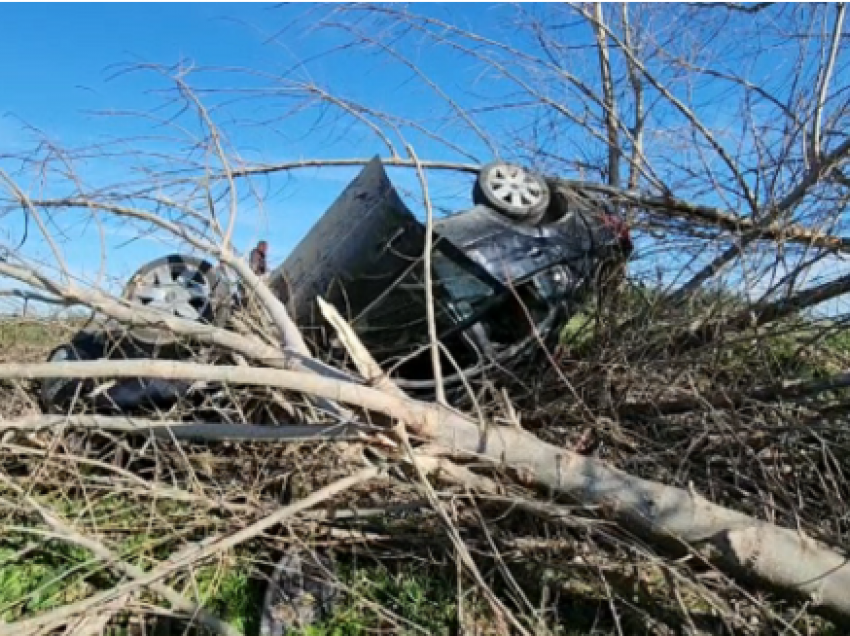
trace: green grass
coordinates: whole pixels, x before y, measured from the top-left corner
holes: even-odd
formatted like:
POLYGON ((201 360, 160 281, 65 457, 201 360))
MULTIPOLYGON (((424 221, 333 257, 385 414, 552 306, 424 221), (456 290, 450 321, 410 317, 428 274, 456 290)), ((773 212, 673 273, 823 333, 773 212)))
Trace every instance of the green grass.
MULTIPOLYGON (((86 598, 96 591, 95 581, 108 584, 112 582, 110 574, 86 551, 58 541, 50 541, 20 556, 27 546, 24 542, 5 542, 0 549, 0 620, 7 622, 23 619, 86 598)), ((30 538, 37 541, 37 537, 30 538)))
POLYGON ((571 317, 561 330, 560 339, 560 343, 564 346, 569 348, 573 355, 582 355, 592 345, 595 335, 595 317, 593 313, 589 311, 580 311, 571 317))
MULTIPOLYGON (((403 635, 423 633, 405 625, 405 620, 436 636, 452 634, 456 631, 458 604, 454 581, 433 568, 426 569, 413 565, 403 565, 393 571, 381 566, 355 567, 342 565, 338 574, 343 583, 351 588, 351 594, 343 594, 335 613, 323 622, 300 632, 303 636, 363 636, 397 623, 373 609, 377 605, 402 619, 392 633, 403 635)), ((29 617, 87 597, 101 587, 115 583, 102 565, 92 561, 86 551, 52 542, 36 555, 27 555, 22 561, 10 562, 17 550, 11 547, 0 548, 0 620, 7 622, 29 617), (95 572, 102 578, 96 587, 91 581, 95 572)), ((262 604, 262 585, 247 561, 233 558, 224 563, 203 566, 173 585, 187 597, 198 600, 201 605, 246 634, 257 633, 262 604)))
MULTIPOLYGON (((24 619, 84 599, 100 589, 106 589, 117 583, 107 567, 93 560, 86 551, 57 542, 50 542, 20 560, 14 559, 21 549, 8 545, 0 548, 0 621, 9 622, 24 619)), ((198 598, 203 606, 245 633, 256 631, 260 610, 260 598, 250 578, 247 566, 238 565, 234 567, 203 566, 195 572, 193 581, 185 581, 180 587, 188 598, 198 598)))
MULTIPOLYGON (((117 578, 110 568, 86 550, 63 541, 45 536, 43 526, 29 517, 5 517, 0 545, 0 620, 8 622, 32 616, 81 599, 115 584, 117 578)), ((212 515, 199 523, 196 511, 186 503, 164 499, 155 500, 135 499, 122 493, 110 493, 86 499, 74 497, 71 493, 34 492, 30 495, 59 518, 85 535, 93 536, 96 527, 99 540, 106 544, 122 559, 145 570, 166 558, 180 547, 184 538, 176 530, 207 533, 217 523, 212 515), (151 517, 158 520, 152 527, 147 526, 151 517)), ((232 591, 237 585, 225 577, 222 589, 230 604, 236 594, 232 591)), ((80 476, 91 469, 82 467, 80 476)))
MULTIPOLYGON (((12 540, 6 539, 0 549, 0 621, 9 622, 24 619, 81 600, 102 589, 107 589, 119 582, 108 567, 93 558, 87 551, 53 539, 26 552, 27 540, 37 542, 39 537, 22 535, 12 540)), ((256 582, 251 580, 249 567, 245 563, 232 560, 225 567, 210 565, 198 568, 191 577, 185 577, 176 585, 188 598, 199 599, 203 606, 248 634, 258 621, 260 610, 260 598, 256 590, 256 582)), ((150 560, 138 558, 138 551, 134 550, 137 558, 127 560, 150 570, 150 560)), ((135 537, 130 543, 138 545, 143 541, 135 537)))
POLYGON ((194 583, 196 594, 189 590, 184 594, 189 597, 198 599, 201 605, 245 634, 252 634, 257 632, 262 605, 262 596, 259 581, 252 579, 250 566, 243 560, 232 564, 203 566, 194 575, 194 583))

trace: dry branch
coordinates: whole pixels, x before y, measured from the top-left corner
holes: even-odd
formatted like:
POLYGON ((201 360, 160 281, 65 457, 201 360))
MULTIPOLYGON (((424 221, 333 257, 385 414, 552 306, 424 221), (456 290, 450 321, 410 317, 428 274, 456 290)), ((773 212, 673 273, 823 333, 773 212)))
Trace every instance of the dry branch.
POLYGON ((377 411, 406 423, 411 431, 459 454, 481 455, 527 475, 529 480, 557 494, 571 497, 583 505, 600 506, 602 513, 630 529, 662 543, 676 540, 689 546, 710 545, 719 551, 723 564, 735 571, 741 571, 771 586, 808 597, 813 606, 850 619, 850 565, 845 556, 796 531, 782 528, 712 503, 693 492, 632 476, 599 461, 541 441, 530 433, 505 426, 483 429, 453 409, 392 396, 377 390, 295 372, 234 367, 210 367, 188 363, 123 361, 117 363, 107 362, 0 366, 0 378, 76 377, 149 377, 219 381, 237 384, 259 384, 300 391, 377 411))
MULTIPOLYGON (((641 208, 665 218, 688 220, 707 226, 738 233, 753 231, 759 239, 808 245, 850 254, 850 238, 837 236, 789 222, 756 223, 751 219, 720 208, 704 205, 676 197, 668 192, 658 195, 591 182, 557 178, 554 180, 566 186, 609 195, 622 204, 641 208)), ((232 169, 233 177, 246 177, 311 168, 361 166, 368 164, 373 158, 343 158, 337 159, 292 161, 232 169)), ((139 212, 128 208, 87 198, 77 197, 57 200, 32 200, 32 206, 50 208, 77 208, 96 209, 116 214, 139 218, 139 212)), ((480 169, 480 165, 452 162, 423 161, 420 166, 424 169, 439 170, 476 174, 480 169)), ((416 169, 415 161, 397 157, 382 157, 381 162, 388 166, 416 169)), ((151 221, 151 215, 145 213, 144 220, 151 221)), ((177 235, 186 238, 184 232, 177 235)), ((213 175, 204 179, 217 177, 213 175)))
MULTIPOLYGON (((759 238, 779 242, 800 243, 837 251, 850 253, 850 238, 832 235, 791 223, 772 223, 758 226, 753 220, 716 207, 704 205, 678 198, 669 193, 657 195, 595 183, 565 179, 555 179, 568 187, 575 187, 610 195, 622 203, 642 208, 666 218, 678 218, 733 232, 757 231, 759 238)), ((288 162, 256 166, 234 171, 234 176, 248 176, 258 174, 270 174, 305 168, 344 166, 360 166, 368 164, 372 159, 337 159, 288 162)), ((473 164, 422 161, 421 166, 425 169, 454 171, 476 174, 481 167, 473 164)), ((385 165, 415 169, 415 162, 400 158, 388 157, 380 159, 385 165)))
POLYGON ((270 442, 283 443, 319 441, 342 441, 360 439, 368 429, 353 423, 309 426, 251 425, 230 424, 217 422, 179 422, 121 416, 87 415, 39 415, 10 420, 0 420, 0 431, 13 431, 32 432, 69 429, 96 430, 150 435, 164 439, 189 440, 212 442, 226 441, 235 442, 270 442))
POLYGON ((794 294, 773 302, 755 306, 750 310, 731 319, 732 325, 742 325, 746 323, 748 318, 751 325, 759 326, 791 316, 803 310, 816 306, 850 292, 850 276, 844 276, 835 280, 813 287, 802 290, 794 294))
POLYGON ((271 367, 308 369, 312 372, 352 382, 359 381, 346 373, 291 350, 282 350, 265 344, 258 339, 246 337, 228 330, 173 316, 138 305, 116 299, 104 293, 55 281, 31 269, 0 262, 0 273, 28 284, 36 286, 64 299, 69 303, 88 306, 120 322, 125 327, 153 327, 189 338, 198 342, 212 344, 241 354, 250 359, 271 367))
POLYGON ((678 218, 736 233, 752 231, 756 233, 758 238, 782 243, 787 242, 813 246, 844 253, 850 253, 850 238, 831 235, 788 222, 775 222, 768 224, 757 224, 753 220, 716 207, 702 205, 677 198, 670 194, 658 196, 627 190, 623 190, 600 184, 582 183, 569 180, 559 180, 566 186, 580 186, 588 190, 610 195, 623 204, 642 208, 668 218, 678 218))
POLYGON ((0 290, 0 297, 8 297, 20 299, 26 302, 30 301, 53 305, 68 306, 73 304, 69 302, 56 297, 25 290, 12 289, 10 290, 0 290))
POLYGON ((319 297, 317 303, 324 317, 334 329, 341 342, 351 357, 360 374, 368 384, 382 391, 397 397, 403 397, 404 393, 390 379, 364 346, 351 327, 339 313, 335 307, 319 297))
POLYGON ((836 14, 830 51, 826 66, 820 75, 817 101, 813 121, 811 138, 812 142, 812 158, 814 162, 820 162, 822 153, 821 146, 823 109, 824 109, 839 47, 839 43, 843 35, 843 24, 846 8, 845 3, 837 3, 836 14))
MULTIPOLYGON (((373 159, 345 158, 339 159, 303 160, 252 166, 240 169, 234 169, 232 173, 235 177, 243 177, 270 174, 300 169, 323 167, 353 167, 367 165, 373 159)), ((475 174, 480 170, 480 165, 452 162, 420 161, 423 169, 457 171, 475 174)), ((416 168, 416 162, 411 159, 393 156, 380 159, 384 165, 397 167, 416 168)))
MULTIPOLYGON (((607 41, 607 35, 603 29, 604 20, 602 3, 598 2, 593 4, 595 21, 593 25, 599 53, 600 72, 602 83, 605 117, 608 136, 608 183, 614 187, 620 187, 620 157, 621 149, 618 137, 617 109, 615 97, 614 81, 612 75, 610 56, 607 41)), ((639 164, 633 163, 634 168, 639 164)), ((637 153, 633 160, 638 158, 637 153)))
MULTIPOLYGON (((645 119, 643 103, 643 91, 639 73, 631 61, 627 59, 629 82, 633 93, 634 105, 633 145, 629 171, 628 188, 631 190, 637 187, 641 162, 643 155, 643 131, 645 119)), ((633 36, 629 18, 629 4, 623 3, 621 7, 621 21, 624 34, 624 45, 638 54, 633 43, 633 36)))
POLYGON ((437 401, 442 404, 446 404, 445 388, 443 382, 443 376, 440 359, 440 352, 435 314, 435 307, 433 285, 432 257, 433 245, 433 212, 427 180, 418 158, 412 146, 407 146, 407 152, 415 163, 426 212, 426 229, 423 261, 424 273, 425 297, 426 318, 430 343, 430 350, 437 401))
POLYGON ((417 421, 417 426, 427 426, 426 420, 432 417, 428 405, 389 395, 371 388, 352 383, 336 381, 313 373, 250 367, 219 366, 162 360, 102 360, 62 363, 20 364, 0 365, 0 379, 81 378, 134 378, 200 380, 229 384, 263 386, 294 390, 317 397, 356 405, 406 421, 412 418, 417 421))

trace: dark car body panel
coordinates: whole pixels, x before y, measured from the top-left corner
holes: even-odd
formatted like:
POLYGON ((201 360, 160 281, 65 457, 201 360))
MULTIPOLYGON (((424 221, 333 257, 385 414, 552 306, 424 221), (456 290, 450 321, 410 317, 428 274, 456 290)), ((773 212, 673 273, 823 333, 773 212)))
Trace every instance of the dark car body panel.
POLYGON ((527 226, 510 222, 496 212, 480 205, 455 216, 440 220, 435 226, 435 230, 461 248, 473 260, 485 268, 505 285, 521 284, 536 276, 541 276, 553 286, 546 292, 553 300, 580 291, 579 286, 593 275, 593 265, 616 243, 613 235, 588 211, 571 212, 557 222, 534 226, 527 226), (546 276, 558 272, 557 276, 546 276))

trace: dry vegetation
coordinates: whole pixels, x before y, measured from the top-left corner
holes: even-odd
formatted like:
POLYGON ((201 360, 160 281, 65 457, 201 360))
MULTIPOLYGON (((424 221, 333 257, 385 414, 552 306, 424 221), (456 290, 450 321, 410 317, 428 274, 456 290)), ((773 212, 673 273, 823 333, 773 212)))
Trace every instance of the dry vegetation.
POLYGON ((393 5, 339 5, 308 8, 301 24, 345 37, 329 56, 362 50, 407 71, 442 107, 422 120, 350 98, 327 86, 247 69, 142 69, 165 83, 163 105, 143 115, 177 135, 168 153, 139 140, 68 150, 47 141, 28 155, 4 158, 0 218, 25 217, 27 241, 0 239, 0 275, 60 304, 82 305, 127 326, 154 325, 177 334, 194 353, 184 364, 143 361, 38 364, 79 322, 0 322, 0 635, 197 629, 225 634, 255 633, 266 580, 283 551, 331 555, 337 566, 324 574, 341 592, 335 611, 308 634, 839 634, 850 621, 848 430, 850 340, 840 308, 825 319, 813 311, 850 289, 840 256, 846 250, 847 88, 844 5, 701 5, 512 7, 512 40, 393 5), (559 345, 506 376, 477 382, 456 408, 409 398, 384 376, 339 315, 327 314, 350 355, 344 370, 317 359, 281 304, 232 245, 236 219, 263 199, 261 179, 310 166, 359 164, 360 158, 263 163, 243 159, 223 124, 229 99, 285 95, 285 109, 252 123, 274 131, 294 113, 317 111, 372 150, 383 143, 389 164, 416 169, 427 202, 430 176, 444 170, 467 171, 485 159, 453 142, 463 129, 481 150, 589 181, 628 210, 639 249, 626 286, 587 303, 565 327, 559 345), (63 257, 69 227, 83 218, 96 227, 164 235, 221 263, 255 292, 256 302, 226 330, 159 315, 76 278, 63 257), (59 375, 92 377, 99 383, 142 375, 207 382, 205 398, 141 418, 95 417, 80 403, 71 415, 41 415, 34 399, 40 378, 59 375), (474 66, 489 77, 492 94, 470 96, 439 85, 410 46, 474 66), (76 167, 90 157, 136 161, 141 178, 101 187, 88 186, 76 167), (532 113, 513 128, 491 113, 517 108, 532 113), (419 162, 410 141, 433 146, 441 160, 419 162), (33 174, 53 184, 40 199, 29 185, 33 174), (567 23, 583 25, 585 40, 560 35, 567 23), (227 78, 228 90, 207 81, 218 72, 227 78), (734 124, 718 123, 712 115, 722 107, 734 124))

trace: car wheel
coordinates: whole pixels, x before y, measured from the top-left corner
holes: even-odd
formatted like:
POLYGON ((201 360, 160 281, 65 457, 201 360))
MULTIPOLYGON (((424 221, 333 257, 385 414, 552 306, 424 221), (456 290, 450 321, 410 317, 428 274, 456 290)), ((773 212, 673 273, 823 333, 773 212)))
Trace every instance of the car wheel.
MULTIPOLYGON (((183 255, 170 255, 147 263, 134 273, 124 290, 124 297, 132 302, 161 311, 167 315, 219 326, 226 324, 230 314, 230 295, 228 282, 210 262, 196 257, 183 255)), ((165 329, 150 327, 132 328, 130 335, 143 344, 151 346, 169 345, 177 339, 165 329)))
MULTIPOLYGON (((64 408, 74 397, 78 393, 84 393, 87 387, 83 386, 84 382, 77 378, 46 378, 41 382, 40 391, 41 409, 46 413, 57 413, 64 412, 64 408)), ((93 350, 84 341, 79 343, 62 345, 53 350, 48 357, 47 362, 52 363, 93 360, 98 359, 93 350)))
POLYGON ((549 208, 551 197, 550 187, 542 177, 519 166, 502 162, 495 162, 484 166, 480 171, 473 190, 473 203, 487 206, 515 221, 531 224, 538 224, 549 208))

